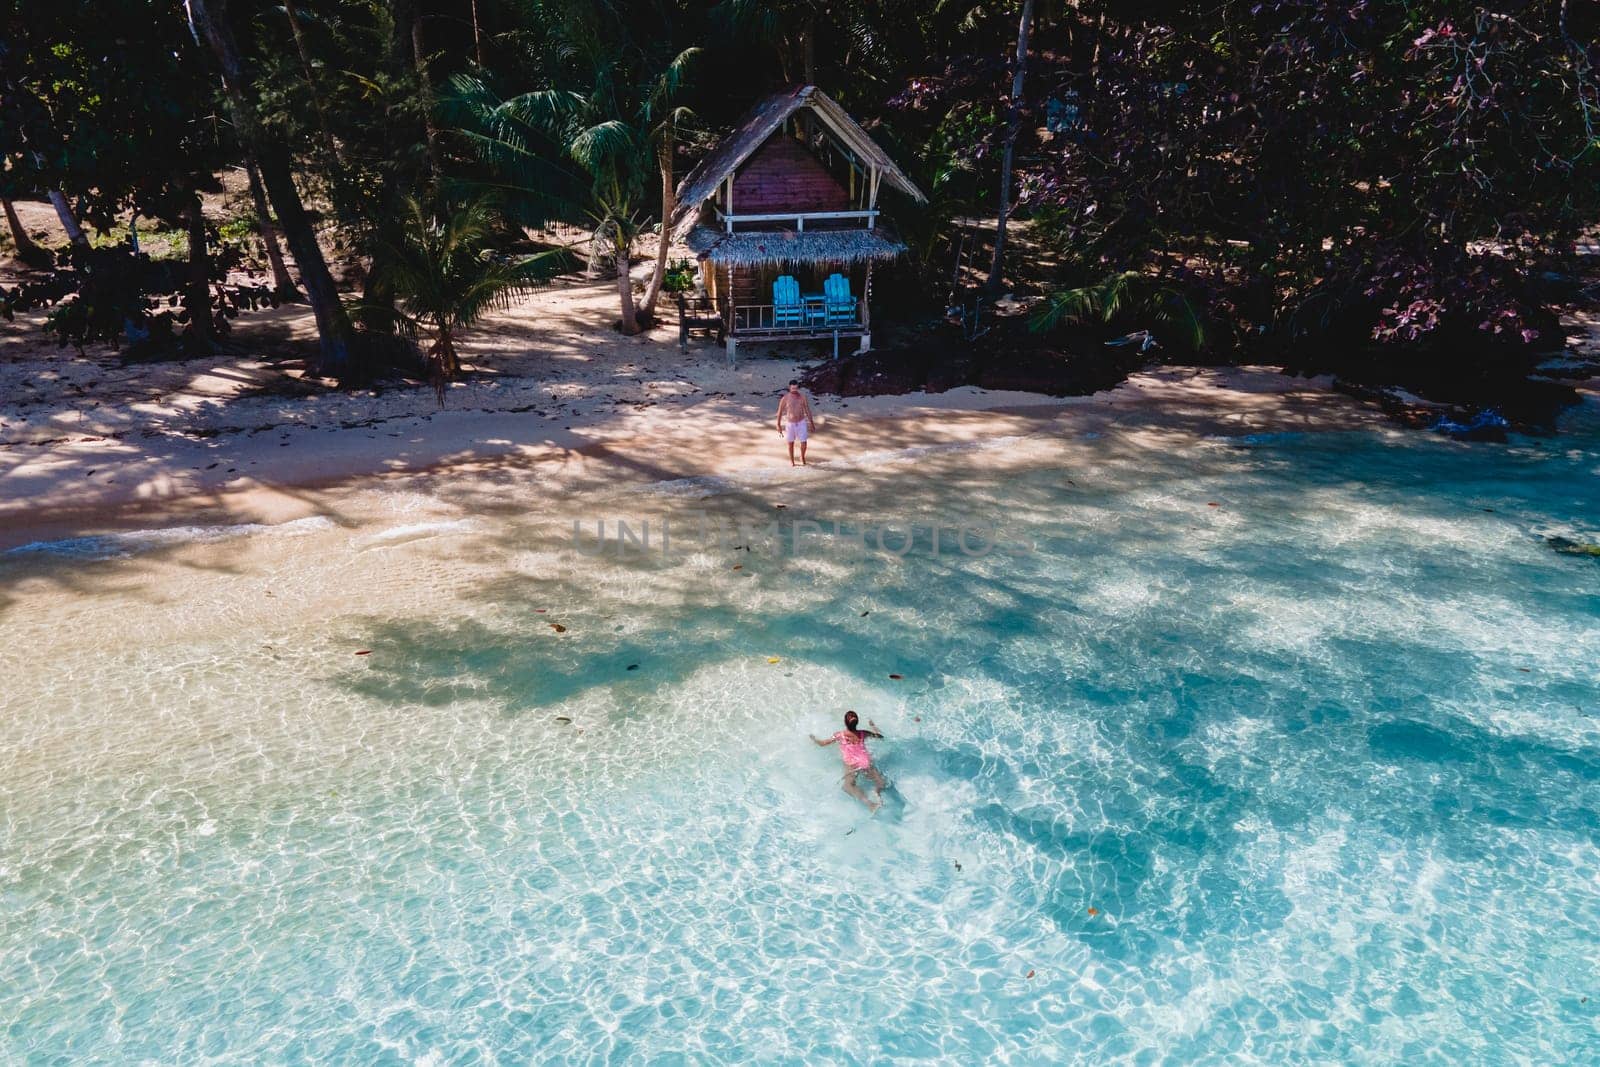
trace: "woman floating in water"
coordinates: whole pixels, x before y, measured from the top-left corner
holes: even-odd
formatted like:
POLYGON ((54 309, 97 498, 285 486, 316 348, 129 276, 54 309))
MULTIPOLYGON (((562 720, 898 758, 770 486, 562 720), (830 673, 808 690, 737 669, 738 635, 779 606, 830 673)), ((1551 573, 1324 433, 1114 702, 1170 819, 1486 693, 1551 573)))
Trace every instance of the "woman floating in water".
POLYGON ((884 738, 872 720, 868 720, 869 730, 858 730, 859 717, 852 709, 844 715, 844 729, 823 740, 811 735, 811 740, 821 748, 838 742, 846 771, 843 780, 843 789, 859 800, 875 813, 882 804, 882 794, 887 782, 873 765, 865 743, 867 738, 884 738), (856 783, 858 774, 863 774, 876 785, 876 797, 870 800, 856 783))

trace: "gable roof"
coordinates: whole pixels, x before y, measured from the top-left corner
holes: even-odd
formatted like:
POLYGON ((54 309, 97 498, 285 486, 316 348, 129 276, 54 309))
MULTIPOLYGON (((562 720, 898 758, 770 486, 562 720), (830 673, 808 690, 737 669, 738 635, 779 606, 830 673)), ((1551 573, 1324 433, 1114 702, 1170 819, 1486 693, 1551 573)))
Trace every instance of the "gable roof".
POLYGON ((825 126, 847 147, 863 161, 876 167, 887 181, 918 202, 925 202, 926 197, 860 125, 816 86, 806 85, 785 89, 757 103, 725 138, 687 174, 676 190, 677 204, 672 220, 673 231, 681 240, 704 202, 715 194, 722 181, 740 167, 793 113, 809 106, 825 126))

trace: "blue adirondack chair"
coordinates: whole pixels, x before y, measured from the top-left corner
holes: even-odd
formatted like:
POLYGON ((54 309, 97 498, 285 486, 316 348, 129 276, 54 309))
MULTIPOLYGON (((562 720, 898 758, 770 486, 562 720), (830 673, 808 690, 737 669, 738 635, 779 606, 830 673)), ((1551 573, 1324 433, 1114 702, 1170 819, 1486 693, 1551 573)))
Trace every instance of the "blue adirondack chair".
POLYGON ((824 300, 825 322, 829 325, 841 325, 854 324, 857 320, 857 299, 851 294, 849 280, 841 274, 836 273, 827 278, 824 285, 824 300))
POLYGON ((798 281, 793 276, 783 275, 776 278, 773 284, 773 325, 779 327, 797 327, 804 324, 804 316, 798 281))

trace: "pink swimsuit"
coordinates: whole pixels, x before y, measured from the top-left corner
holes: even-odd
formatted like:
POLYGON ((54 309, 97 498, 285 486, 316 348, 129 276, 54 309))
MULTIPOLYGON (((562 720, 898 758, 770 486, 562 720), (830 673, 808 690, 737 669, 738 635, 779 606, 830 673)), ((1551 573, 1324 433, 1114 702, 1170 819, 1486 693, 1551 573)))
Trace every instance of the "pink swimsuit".
POLYGON ((851 770, 863 770, 871 768, 871 760, 865 745, 865 739, 848 730, 842 730, 833 735, 839 745, 844 763, 851 770))

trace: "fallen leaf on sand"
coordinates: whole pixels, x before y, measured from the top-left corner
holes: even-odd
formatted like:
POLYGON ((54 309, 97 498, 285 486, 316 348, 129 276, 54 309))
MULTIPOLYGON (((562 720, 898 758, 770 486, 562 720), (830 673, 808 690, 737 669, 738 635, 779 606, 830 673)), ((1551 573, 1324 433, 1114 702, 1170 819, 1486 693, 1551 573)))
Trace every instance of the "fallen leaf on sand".
POLYGON ((357 656, 366 656, 371 654, 371 650, 359 650, 354 653, 357 656))
POLYGON ((557 623, 549 623, 550 627, 557 633, 565 633, 567 628, 564 625, 557 623))

